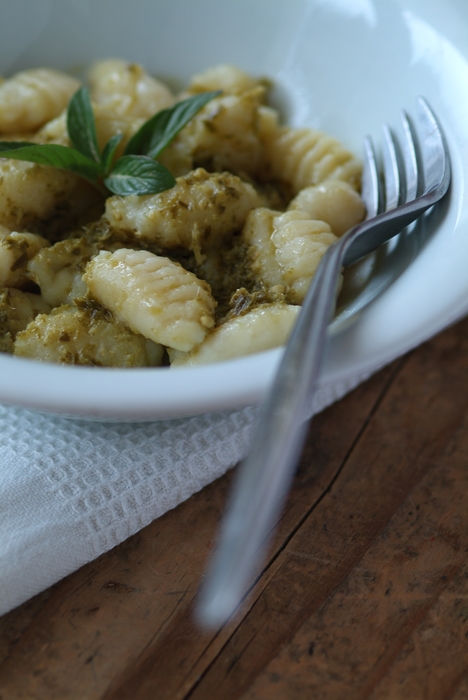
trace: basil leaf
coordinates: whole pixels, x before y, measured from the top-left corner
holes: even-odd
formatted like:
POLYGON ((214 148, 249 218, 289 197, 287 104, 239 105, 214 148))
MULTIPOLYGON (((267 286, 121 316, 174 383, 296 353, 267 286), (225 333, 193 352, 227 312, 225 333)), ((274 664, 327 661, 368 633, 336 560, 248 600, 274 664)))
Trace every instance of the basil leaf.
POLYGON ((161 111, 145 122, 128 143, 125 150, 125 154, 147 155, 152 158, 156 158, 164 150, 180 131, 195 115, 205 105, 222 91, 213 91, 199 94, 175 104, 174 106, 161 111))
POLYGON ((36 146, 39 145, 32 142, 20 142, 7 141, 3 142, 0 142, 0 151, 12 150, 14 149, 16 150, 20 148, 32 146, 36 146))
POLYGON ((175 179, 169 171, 159 163, 148 157, 144 156, 139 156, 130 155, 119 158, 110 174, 104 181, 107 188, 116 195, 149 194, 155 194, 171 188, 175 183, 175 179))
POLYGON ((118 133, 111 137, 105 146, 102 153, 102 169, 104 174, 107 174, 111 168, 115 153, 117 148, 123 137, 123 134, 118 133))
POLYGON ((67 129, 70 140, 75 148, 81 153, 97 163, 101 163, 101 158, 97 138, 95 120, 91 104, 89 92, 86 87, 82 87, 74 94, 69 103, 67 113, 67 129))
POLYGON ((73 148, 57 144, 35 144, 16 142, 0 142, 0 157, 32 162, 43 165, 50 166, 70 171, 83 177, 95 184, 100 173, 100 166, 92 160, 73 148))

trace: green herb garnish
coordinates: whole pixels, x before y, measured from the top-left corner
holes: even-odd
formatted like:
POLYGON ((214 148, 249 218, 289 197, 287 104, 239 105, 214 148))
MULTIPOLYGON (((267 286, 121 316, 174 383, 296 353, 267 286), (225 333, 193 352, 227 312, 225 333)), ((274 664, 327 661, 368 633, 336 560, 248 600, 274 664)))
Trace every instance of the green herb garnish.
POLYGON ((204 105, 220 93, 220 91, 202 93, 177 103, 173 107, 162 110, 147 121, 141 127, 129 141, 125 150, 126 155, 146 155, 152 158, 157 158, 181 130, 204 105))
POLYGON ((175 180, 171 173, 163 166, 148 156, 144 156, 124 155, 116 161, 115 165, 110 173, 105 179, 105 184, 109 190, 116 194, 122 195, 137 194, 148 194, 160 192, 170 188, 175 184, 175 180))
POLYGON ((70 171, 86 179, 102 191, 120 195, 159 193, 174 186, 176 178, 161 164, 156 159, 203 106, 218 95, 220 91, 202 93, 177 103, 172 107, 161 111, 144 123, 127 144, 124 155, 114 161, 115 153, 122 138, 122 134, 116 134, 110 139, 101 152, 98 145, 95 120, 88 89, 82 86, 69 101, 67 113, 67 129, 72 147, 55 144, 36 144, 29 142, 0 142, 0 157, 32 162, 70 171))

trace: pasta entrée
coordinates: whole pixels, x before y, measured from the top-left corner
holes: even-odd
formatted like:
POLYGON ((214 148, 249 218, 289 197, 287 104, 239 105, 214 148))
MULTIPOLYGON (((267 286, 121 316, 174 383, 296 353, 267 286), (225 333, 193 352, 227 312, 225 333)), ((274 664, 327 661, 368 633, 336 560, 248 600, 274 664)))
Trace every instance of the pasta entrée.
MULTIPOLYGON (((255 78, 233 66, 221 65, 194 76, 182 94, 177 94, 139 65, 116 58, 93 64, 84 82, 89 90, 99 150, 114 139, 113 159, 118 159, 142 125, 154 115, 196 95, 216 91, 156 158, 171 175, 173 186, 151 194, 114 194, 101 190, 75 172, 9 157, 0 157, 0 351, 21 357, 58 363, 118 367, 190 366, 234 358, 278 346, 285 343, 322 255, 335 240, 364 218, 365 210, 360 195, 361 162, 337 140, 319 130, 283 126, 278 111, 269 104, 269 80, 255 78)), ((0 140, 15 143, 71 145, 67 124, 67 108, 82 82, 60 71, 42 68, 18 73, 0 84, 0 140)))

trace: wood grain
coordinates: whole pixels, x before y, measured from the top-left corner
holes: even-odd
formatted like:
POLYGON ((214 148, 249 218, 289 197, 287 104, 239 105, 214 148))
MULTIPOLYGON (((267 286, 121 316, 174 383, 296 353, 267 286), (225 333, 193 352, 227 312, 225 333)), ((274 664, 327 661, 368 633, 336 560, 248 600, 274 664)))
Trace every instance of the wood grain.
POLYGON ((295 698, 463 700, 468 693, 468 321, 463 321, 385 369, 314 420, 288 502, 275 533, 269 557, 239 614, 216 632, 199 631, 192 616, 196 595, 212 546, 233 474, 226 475, 119 546, 14 611, 0 619, 0 700, 68 700, 169 699, 174 700, 295 698))

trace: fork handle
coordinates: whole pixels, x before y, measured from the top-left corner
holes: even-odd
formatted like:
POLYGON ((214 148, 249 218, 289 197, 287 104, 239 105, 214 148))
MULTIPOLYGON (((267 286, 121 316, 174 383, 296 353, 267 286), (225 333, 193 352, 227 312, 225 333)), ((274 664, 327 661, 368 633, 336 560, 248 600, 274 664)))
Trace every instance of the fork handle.
POLYGON ((251 584, 256 570, 263 563, 260 548, 265 545, 280 513, 292 479, 309 424, 308 413, 323 355, 327 327, 333 311, 344 246, 339 242, 327 250, 315 274, 284 354, 275 380, 262 405, 250 453, 239 469, 220 533, 220 541, 208 570, 208 577, 202 588, 197 612, 199 621, 204 627, 214 627, 222 623, 234 612, 251 584))

